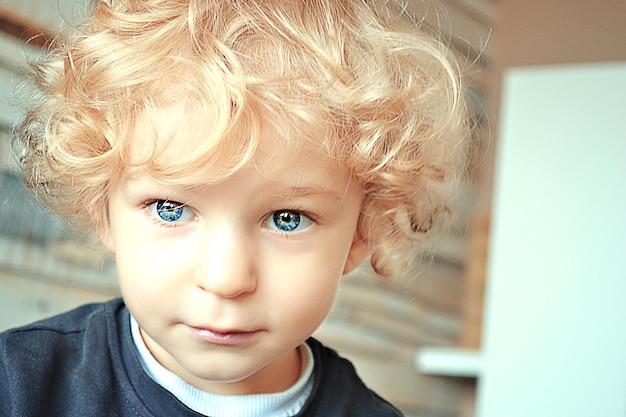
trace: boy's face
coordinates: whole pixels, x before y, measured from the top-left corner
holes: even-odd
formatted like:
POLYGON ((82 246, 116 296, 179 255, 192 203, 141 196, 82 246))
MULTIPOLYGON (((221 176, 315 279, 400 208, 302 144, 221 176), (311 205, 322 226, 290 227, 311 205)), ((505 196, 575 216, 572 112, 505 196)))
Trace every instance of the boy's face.
MULTIPOLYGON (((120 186, 109 194, 110 228, 102 233, 104 243, 115 254, 122 293, 129 309, 138 322, 147 347, 161 364, 198 388, 218 394, 244 394, 281 391, 293 384, 300 374, 301 365, 297 347, 318 327, 331 308, 340 277, 358 265, 367 252, 355 233, 363 195, 338 163, 309 150, 284 149, 265 132, 255 158, 245 168, 217 185, 184 189, 163 185, 140 168, 130 168, 120 186)), ((174 149, 170 157, 177 158, 174 149)))

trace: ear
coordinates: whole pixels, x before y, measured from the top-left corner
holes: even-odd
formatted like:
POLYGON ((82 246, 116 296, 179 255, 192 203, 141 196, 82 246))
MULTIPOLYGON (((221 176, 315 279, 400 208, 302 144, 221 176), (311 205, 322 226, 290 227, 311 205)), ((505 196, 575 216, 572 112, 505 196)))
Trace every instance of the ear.
POLYGON ((369 250, 366 243, 362 240, 358 233, 355 233, 355 235, 347 257, 343 272, 344 275, 350 273, 359 266, 367 255, 369 250))
POLYGON ((114 256, 115 252, 113 242, 111 236, 109 232, 109 227, 105 225, 101 225, 96 228, 97 235, 100 241, 110 254, 114 256))
POLYGON ((115 253, 113 240, 110 231, 110 227, 108 209, 107 209, 105 214, 100 221, 95 220, 95 230, 98 237, 100 241, 110 254, 114 255, 115 253))

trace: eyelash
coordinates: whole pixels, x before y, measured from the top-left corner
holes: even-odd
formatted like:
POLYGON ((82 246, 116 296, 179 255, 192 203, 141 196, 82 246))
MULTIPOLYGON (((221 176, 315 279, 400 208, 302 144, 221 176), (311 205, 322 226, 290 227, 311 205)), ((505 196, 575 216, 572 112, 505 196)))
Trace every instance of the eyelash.
POLYGON ((288 209, 285 208, 273 211, 264 218, 263 224, 274 233, 278 233, 285 236, 295 235, 304 232, 312 226, 318 223, 318 219, 313 215, 301 209, 288 209), (298 223, 292 230, 282 230, 277 226, 274 227, 270 226, 270 222, 279 220, 276 217, 283 214, 295 215, 298 223), (303 222, 305 223, 303 230, 296 230, 303 222))
MULTIPOLYGON (((294 235, 303 232, 312 226, 319 223, 319 219, 314 215, 302 209, 289 208, 282 208, 271 212, 263 218, 262 224, 273 232, 283 235, 294 235), (276 221, 276 216, 282 214, 291 214, 297 217, 298 224, 291 230, 281 230, 278 226, 272 227, 269 222, 276 221), (303 221, 307 223, 302 231, 296 230, 303 221)), ((182 223, 195 219, 195 215, 192 210, 186 204, 167 199, 151 199, 142 203, 143 208, 148 211, 150 217, 159 227, 180 227, 182 223), (180 220, 180 217, 170 222, 159 215, 159 208, 156 206, 160 203, 164 205, 170 203, 171 207, 162 211, 173 211, 179 209, 183 210, 180 216, 184 216, 184 210, 190 210, 193 218, 185 220, 180 220)))
POLYGON ((165 199, 153 199, 142 203, 143 208, 148 211, 151 219, 157 224, 162 227, 179 227, 183 223, 194 219, 195 215, 187 205, 173 200, 165 199), (179 217, 173 220, 169 221, 159 215, 159 209, 158 204, 166 205, 170 203, 171 207, 163 209, 162 212, 173 212, 178 210, 182 210, 178 215, 179 217), (186 215, 185 214, 186 209, 190 211, 191 219, 187 219, 179 220, 186 215))

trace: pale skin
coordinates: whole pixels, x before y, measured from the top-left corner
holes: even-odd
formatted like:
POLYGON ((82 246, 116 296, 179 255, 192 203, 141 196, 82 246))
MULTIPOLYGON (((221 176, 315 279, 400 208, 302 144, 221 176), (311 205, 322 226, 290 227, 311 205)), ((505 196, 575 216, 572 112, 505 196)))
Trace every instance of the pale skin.
MULTIPOLYGON (((195 387, 208 392, 225 395, 240 395, 283 391, 295 383, 301 373, 301 359, 297 349, 317 328, 328 314, 334 300, 339 279, 359 265, 368 252, 358 235, 357 228, 363 194, 338 161, 325 157, 315 150, 303 147, 284 152, 277 149, 271 129, 264 129, 257 154, 243 169, 218 184, 180 188, 163 185, 142 168, 129 168, 121 183, 109 193, 109 226, 100 232, 103 243, 115 255, 123 298, 139 325, 144 342, 157 361, 195 387)), ((162 132, 172 128, 177 115, 168 110, 158 125, 162 132)), ((138 142, 137 149, 147 144, 138 142)))

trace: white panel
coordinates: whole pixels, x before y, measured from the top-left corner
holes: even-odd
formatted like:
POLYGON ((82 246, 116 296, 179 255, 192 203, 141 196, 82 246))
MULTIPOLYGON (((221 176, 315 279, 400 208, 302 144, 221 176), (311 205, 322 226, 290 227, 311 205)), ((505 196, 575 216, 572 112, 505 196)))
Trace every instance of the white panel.
POLYGON ((558 417, 626 417, 626 62, 601 65, 515 69, 506 74, 497 168, 483 346, 484 368, 479 387, 478 412, 479 417, 522 417, 535 416, 558 417))

